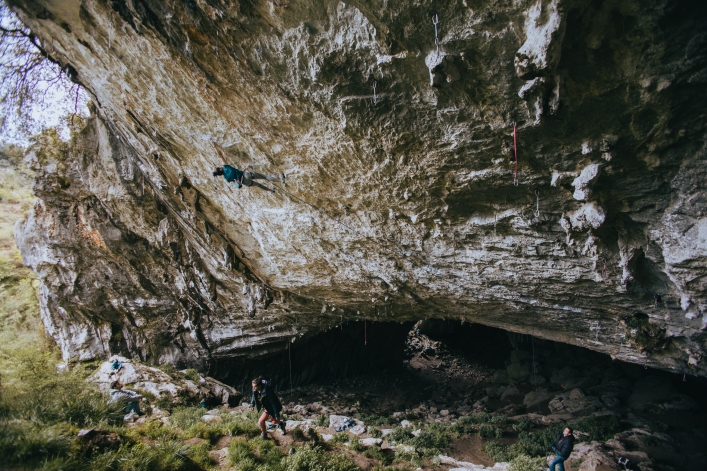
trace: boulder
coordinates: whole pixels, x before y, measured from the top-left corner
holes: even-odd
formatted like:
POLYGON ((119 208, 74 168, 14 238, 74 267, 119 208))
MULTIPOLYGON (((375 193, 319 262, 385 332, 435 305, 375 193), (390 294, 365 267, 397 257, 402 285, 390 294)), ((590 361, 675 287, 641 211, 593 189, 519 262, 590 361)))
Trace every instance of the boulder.
MULTIPOLYGON (((578 471, 604 471, 619 470, 616 459, 609 455, 609 451, 600 442, 583 442, 576 444, 572 453, 569 458, 569 462, 577 461, 581 461, 578 471)), ((548 457, 548 464, 551 462, 554 457, 548 457)))
POLYGON ((628 399, 627 403, 630 408, 639 411, 646 410, 652 407, 663 408, 669 408, 669 405, 674 403, 679 407, 689 407, 695 404, 688 399, 686 402, 673 388, 672 384, 668 381, 657 376, 648 376, 636 382, 633 388, 633 392, 628 399))
POLYGON ((562 412, 571 414, 575 416, 587 415, 600 409, 601 409, 601 402, 598 398, 591 396, 586 396, 571 398, 571 393, 564 393, 559 395, 558 395, 549 402, 548 406, 552 412, 562 412))
POLYGON ((219 404, 231 406, 235 405, 244 396, 233 388, 210 377, 199 377, 199 383, 186 379, 177 376, 173 377, 157 368, 151 367, 126 358, 113 356, 110 360, 103 363, 87 380, 96 383, 100 391, 108 392, 111 382, 118 380, 127 388, 145 391, 157 397, 167 394, 176 398, 182 391, 186 391, 189 396, 196 397, 200 396, 214 398, 219 404), (115 373, 111 368, 112 360, 117 358, 122 362, 122 368, 115 373))
POLYGON ((366 439, 361 439, 359 442, 364 446, 368 447, 375 446, 380 446, 382 443, 382 439, 378 438, 364 438, 366 439))
POLYGON ((285 428, 286 432, 290 432, 296 429, 301 429, 304 433, 308 433, 312 425, 313 420, 309 420, 298 421, 294 420, 290 420, 286 421, 285 428))
POLYGON ((532 373, 532 369, 529 363, 511 363, 506 369, 508 376, 509 381, 519 381, 527 379, 532 373))
POLYGON ((347 421, 352 420, 356 423, 354 426, 345 430, 356 435, 360 435, 366 432, 366 427, 364 423, 356 419, 349 417, 341 415, 330 415, 329 420, 329 427, 335 429, 344 425, 347 421))
POLYGON ((543 402, 549 400, 554 397, 555 393, 549 391, 545 388, 541 388, 536 391, 532 391, 526 394, 524 398, 523 403, 526 407, 531 407, 543 402))
POLYGON ((519 389, 515 386, 511 385, 506 388, 501 395, 501 399, 505 399, 509 397, 515 396, 519 396, 521 393, 519 389))

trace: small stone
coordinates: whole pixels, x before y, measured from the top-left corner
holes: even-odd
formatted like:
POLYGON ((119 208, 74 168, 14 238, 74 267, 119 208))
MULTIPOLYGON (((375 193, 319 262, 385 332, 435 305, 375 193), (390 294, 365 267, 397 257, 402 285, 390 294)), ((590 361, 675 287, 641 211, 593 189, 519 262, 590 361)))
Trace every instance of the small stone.
POLYGON ((440 411, 440 415, 444 417, 448 416, 450 412, 448 411, 450 410, 445 409, 440 411))
MULTIPOLYGON (((404 420, 400 422, 401 427, 406 428, 412 427, 412 423, 411 422, 407 420, 404 420)), ((436 409, 435 410, 436 412, 436 409)))

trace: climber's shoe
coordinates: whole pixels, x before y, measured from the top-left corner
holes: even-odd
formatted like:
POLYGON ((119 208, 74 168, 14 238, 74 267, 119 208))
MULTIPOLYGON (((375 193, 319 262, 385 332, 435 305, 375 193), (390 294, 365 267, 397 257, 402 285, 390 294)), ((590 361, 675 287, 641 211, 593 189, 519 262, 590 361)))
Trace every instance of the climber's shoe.
POLYGON ((279 425, 280 428, 284 436, 286 433, 286 421, 281 421, 279 425))
POLYGON ((280 178, 281 183, 284 184, 285 182, 285 174, 282 174, 280 178))

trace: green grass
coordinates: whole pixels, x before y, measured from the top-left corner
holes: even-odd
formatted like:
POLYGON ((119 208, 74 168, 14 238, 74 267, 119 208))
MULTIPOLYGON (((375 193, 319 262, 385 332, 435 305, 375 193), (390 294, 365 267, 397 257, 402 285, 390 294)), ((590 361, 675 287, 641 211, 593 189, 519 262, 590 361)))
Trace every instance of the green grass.
POLYGON ((321 427, 328 427, 329 425, 329 418, 327 415, 321 414, 319 415, 318 415, 314 422, 314 425, 321 427))

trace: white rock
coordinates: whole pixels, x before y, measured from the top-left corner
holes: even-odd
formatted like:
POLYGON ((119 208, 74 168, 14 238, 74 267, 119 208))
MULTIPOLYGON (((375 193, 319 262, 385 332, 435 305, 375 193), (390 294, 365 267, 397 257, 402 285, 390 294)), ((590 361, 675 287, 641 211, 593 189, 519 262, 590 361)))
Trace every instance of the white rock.
POLYGON ((411 432, 413 436, 417 437, 418 436, 420 435, 421 431, 421 429, 417 429, 419 430, 416 430, 412 432, 411 432))
POLYGON ((332 434, 322 434, 322 439, 326 442, 328 442, 333 439, 334 435, 332 434))
POLYGON ((404 420, 400 422, 400 426, 404 428, 407 428, 412 427, 412 423, 411 422, 407 420, 404 420))
POLYGON ((592 193, 591 191, 591 187, 597 180, 600 174, 601 168, 601 164, 591 164, 582 170, 579 176, 574 180, 572 184, 575 188, 573 196, 576 200, 583 201, 588 200, 592 193))
POLYGON ((374 446, 380 446, 382 442, 382 439, 378 438, 364 438, 366 439, 361 439, 360 442, 363 446, 369 447, 374 446))
POLYGON ((569 214, 569 219, 571 226, 574 231, 583 231, 591 228, 598 229, 604 222, 606 218, 606 215, 603 209, 595 202, 592 202, 584 204, 577 210, 569 214))
POLYGON ((286 421, 285 428, 286 432, 290 432, 296 429, 299 429, 306 433, 310 430, 312 422, 311 418, 306 420, 300 421, 290 420, 286 421))
POLYGON ((554 67, 559 59, 561 42, 564 36, 564 22, 559 9, 559 0, 554 0, 547 2, 539 0, 525 12, 525 29, 526 41, 516 53, 515 66, 517 75, 522 78, 545 71, 554 67))
POLYGON ((390 429, 380 429, 382 436, 384 436, 384 437, 391 433, 394 430, 390 429))

